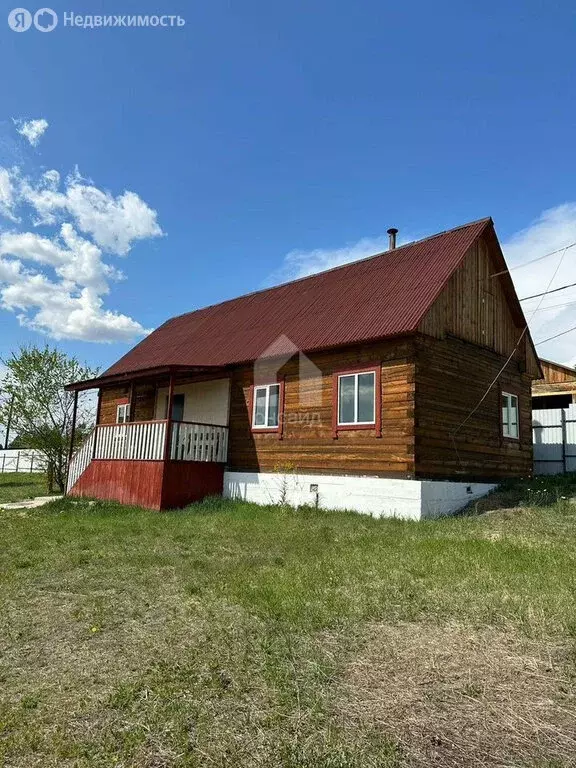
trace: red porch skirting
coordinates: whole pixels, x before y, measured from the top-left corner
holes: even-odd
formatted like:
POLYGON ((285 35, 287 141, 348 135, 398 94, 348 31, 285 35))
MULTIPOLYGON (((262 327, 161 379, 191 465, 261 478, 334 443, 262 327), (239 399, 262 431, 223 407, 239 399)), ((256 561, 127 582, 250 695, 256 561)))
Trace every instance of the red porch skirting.
POLYGON ((117 501, 124 504, 131 504, 157 510, 181 507, 210 495, 221 495, 223 488, 223 464, 204 462, 174 461, 93 460, 69 492, 70 496, 94 498, 117 501))

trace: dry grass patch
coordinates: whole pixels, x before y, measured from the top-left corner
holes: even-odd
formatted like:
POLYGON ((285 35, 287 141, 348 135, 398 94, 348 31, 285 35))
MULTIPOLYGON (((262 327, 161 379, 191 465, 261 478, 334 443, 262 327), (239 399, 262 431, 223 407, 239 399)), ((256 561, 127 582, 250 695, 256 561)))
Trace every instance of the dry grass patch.
POLYGON ((572 658, 568 646, 550 642, 529 640, 512 630, 506 632, 492 628, 476 630, 459 625, 437 626, 403 624, 398 626, 374 625, 361 652, 349 665, 338 698, 338 712, 348 728, 376 729, 398 740, 408 766, 454 768, 500 766, 576 766, 576 700, 571 672, 572 658))

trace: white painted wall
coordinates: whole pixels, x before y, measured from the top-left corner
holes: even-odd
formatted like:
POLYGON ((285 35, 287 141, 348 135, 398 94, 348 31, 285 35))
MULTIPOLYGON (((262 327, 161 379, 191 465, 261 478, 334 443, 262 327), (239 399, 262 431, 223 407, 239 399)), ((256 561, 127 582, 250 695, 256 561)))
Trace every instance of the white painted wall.
POLYGON ((434 518, 455 513, 469 503, 486 495, 497 487, 497 484, 456 482, 450 481, 410 481, 421 483, 421 499, 422 503, 421 514, 422 518, 434 518))
POLYGON ((451 482, 323 475, 303 475, 264 473, 225 472, 223 495, 228 498, 239 498, 261 504, 278 504, 285 497, 286 503, 295 506, 316 504, 316 493, 310 486, 318 485, 318 506, 325 509, 350 510, 376 517, 394 517, 416 520, 454 513, 472 500, 484 495, 497 486, 490 484, 474 484, 451 482))
MULTIPOLYGON (((197 382, 181 386, 175 386, 174 394, 185 394, 184 407, 184 420, 194 422, 227 426, 228 422, 230 389, 230 383, 228 379, 218 379, 207 381, 197 382)), ((167 388, 158 389, 155 411, 155 419, 165 419, 166 399, 168 392, 167 388)))

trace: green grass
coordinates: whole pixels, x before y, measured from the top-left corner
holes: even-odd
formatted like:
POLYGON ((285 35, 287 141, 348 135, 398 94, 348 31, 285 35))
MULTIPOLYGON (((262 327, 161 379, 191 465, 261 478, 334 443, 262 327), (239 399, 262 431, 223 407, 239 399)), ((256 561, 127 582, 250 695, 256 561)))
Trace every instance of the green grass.
MULTIPOLYGON (((63 500, 26 514, 1 512, 0 583, 0 763, 12 766, 275 766, 325 768, 415 765, 410 749, 396 729, 362 716, 352 724, 344 704, 347 675, 378 627, 394 627, 406 641, 427 636, 428 627, 461 627, 473 637, 489 628, 496 636, 562 648, 562 685, 571 688, 576 617, 576 506, 567 501, 575 486, 575 478, 509 487, 517 505, 544 483, 555 503, 421 523, 374 519, 350 513, 293 510, 212 499, 184 510, 159 514, 112 504, 63 500)), ((552 752, 539 762, 510 762, 514 765, 570 766, 569 758, 552 752)))
POLYGON ((0 473, 0 504, 3 502, 14 502, 29 499, 37 496, 48 495, 46 474, 41 473, 0 473))

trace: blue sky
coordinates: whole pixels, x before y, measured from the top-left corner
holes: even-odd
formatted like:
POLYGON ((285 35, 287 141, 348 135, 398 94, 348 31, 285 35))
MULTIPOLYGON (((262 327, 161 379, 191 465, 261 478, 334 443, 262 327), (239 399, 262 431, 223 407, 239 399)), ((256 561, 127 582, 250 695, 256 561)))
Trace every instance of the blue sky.
MULTIPOLYGON (((0 195, 10 192, 0 224, 0 357, 23 343, 51 340, 101 369, 112 363, 148 330, 171 316, 383 248, 387 227, 396 226, 405 241, 492 214, 510 262, 515 265, 576 241, 574 54, 575 13, 573 3, 384 3, 373 0, 277 3, 259 2, 142 2, 51 3, 61 22, 51 33, 10 31, 5 18, 0 22, 0 64, 4 73, 0 143, 0 195), (62 26, 63 12, 82 14, 177 14, 186 20, 184 27, 81 29, 62 26), (45 120, 48 125, 34 147, 15 121, 45 120)), ((576 290, 549 298, 530 321, 537 340, 576 324, 576 290)), ((520 294, 544 290, 559 263, 560 255, 513 272, 520 294)), ((564 362, 576 362, 576 332, 539 350, 564 362)), ((565 253, 552 286, 576 281, 576 248, 565 253)))

